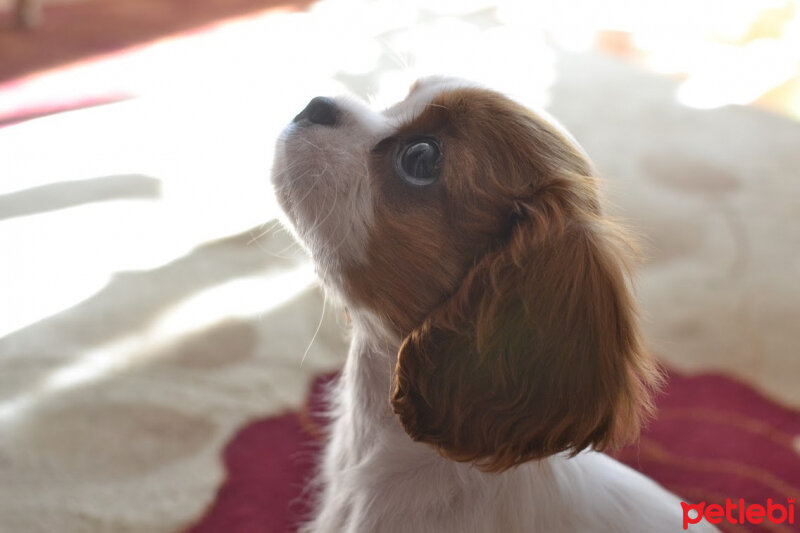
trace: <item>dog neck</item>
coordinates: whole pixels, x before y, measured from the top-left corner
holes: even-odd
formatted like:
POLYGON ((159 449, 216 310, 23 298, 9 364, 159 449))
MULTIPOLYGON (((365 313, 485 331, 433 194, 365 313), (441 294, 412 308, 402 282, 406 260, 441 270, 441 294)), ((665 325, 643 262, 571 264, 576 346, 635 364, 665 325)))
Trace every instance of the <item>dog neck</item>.
MULTIPOLYGON (((530 504, 514 503, 517 499, 532 501, 546 497, 544 479, 553 479, 547 460, 540 462, 536 475, 532 477, 527 468, 508 471, 504 475, 488 474, 468 463, 460 463, 443 458, 433 447, 410 439, 392 410, 389 400, 398 350, 402 339, 391 334, 373 314, 353 312, 351 307, 352 335, 350 350, 339 381, 332 395, 332 432, 323 470, 329 502, 319 520, 322 524, 329 519, 328 511, 339 516, 341 531, 347 522, 357 523, 364 511, 359 502, 368 501, 372 511, 365 515, 384 518, 399 513, 421 520, 418 531, 450 531, 455 523, 458 530, 472 530, 482 519, 497 526, 514 515, 513 506, 528 508, 530 504), (477 504, 488 501, 497 501, 490 513, 477 504), (503 493, 510 493, 513 497, 496 499, 503 493)), ((362 530, 382 530, 380 523, 360 524, 362 530)), ((482 530, 491 530, 488 525, 482 530)))
POLYGON ((353 324, 351 345, 342 375, 342 385, 353 403, 349 408, 372 424, 379 426, 392 425, 399 425, 392 411, 389 403, 398 351, 401 339, 384 326, 376 315, 367 311, 350 311, 353 324))

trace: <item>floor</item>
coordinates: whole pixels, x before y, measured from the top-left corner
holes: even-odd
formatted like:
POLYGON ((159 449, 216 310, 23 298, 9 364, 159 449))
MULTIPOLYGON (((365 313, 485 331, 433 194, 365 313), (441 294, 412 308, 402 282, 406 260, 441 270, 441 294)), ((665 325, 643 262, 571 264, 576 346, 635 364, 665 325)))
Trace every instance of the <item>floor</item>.
POLYGON ((223 2, 212 0, 79 0, 49 2, 45 0, 44 19, 38 27, 27 30, 12 30, 11 15, 8 9, 0 12, 0 83, 27 75, 89 58, 96 55, 114 52, 173 34, 190 30, 271 8, 302 9, 310 4, 312 0, 227 0, 223 2))
MULTIPOLYGON (((751 105, 800 120, 800 17, 797 0, 779 0, 768 2, 731 1, 723 12, 713 12, 713 4, 676 2, 664 13, 651 14, 655 7, 646 2, 640 4, 651 13, 637 15, 635 10, 620 0, 610 0, 603 5, 603 11, 594 21, 588 13, 580 24, 569 24, 573 16, 555 6, 540 13, 534 8, 519 15, 535 17, 549 22, 548 32, 555 43, 568 48, 592 49, 613 55, 645 69, 684 81, 681 95, 691 106, 714 107, 730 103, 751 105)), ((313 4, 312 0, 231 0, 224 2, 210 0, 45 0, 45 19, 39 27, 29 30, 12 30, 8 3, 0 3, 0 93, 3 83, 150 42, 269 9, 302 10, 313 4)))

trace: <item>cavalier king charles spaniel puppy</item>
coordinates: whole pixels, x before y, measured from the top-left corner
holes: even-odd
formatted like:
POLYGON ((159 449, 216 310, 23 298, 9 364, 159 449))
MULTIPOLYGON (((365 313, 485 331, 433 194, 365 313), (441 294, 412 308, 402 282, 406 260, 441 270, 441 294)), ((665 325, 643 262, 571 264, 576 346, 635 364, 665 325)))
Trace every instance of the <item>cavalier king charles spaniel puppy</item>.
MULTIPOLYGON (((303 531, 324 532, 502 533, 515 532, 682 532, 682 502, 649 479, 599 451, 634 439, 653 408, 650 397, 661 379, 656 363, 643 347, 629 283, 630 244, 621 227, 603 215, 598 200, 596 171, 574 139, 545 114, 531 111, 496 92, 453 78, 426 78, 416 83, 404 101, 377 113, 354 99, 315 97, 288 125, 277 142, 272 179, 278 199, 298 240, 309 250, 325 288, 346 306, 352 325, 352 342, 345 366, 332 392, 328 442, 318 478, 316 513, 303 531)), ((692 530, 715 530, 703 521, 692 530)))

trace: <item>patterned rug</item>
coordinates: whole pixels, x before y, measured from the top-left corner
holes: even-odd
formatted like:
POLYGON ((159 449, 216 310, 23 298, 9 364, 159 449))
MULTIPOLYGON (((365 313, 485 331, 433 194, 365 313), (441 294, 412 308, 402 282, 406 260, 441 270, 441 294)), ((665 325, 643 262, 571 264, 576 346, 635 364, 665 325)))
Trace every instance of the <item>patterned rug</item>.
MULTIPOLYGON (((639 442, 612 453, 619 460, 653 478, 688 502, 725 505, 726 498, 738 503, 766 505, 768 498, 787 506, 787 499, 800 500, 800 442, 794 435, 800 434, 800 413, 777 405, 744 384, 719 374, 704 374, 690 377, 671 372, 666 390, 659 398, 658 419, 643 431, 639 442)), ((292 531, 309 511, 306 487, 322 444, 319 434, 319 421, 311 419, 308 414, 320 411, 324 383, 330 380, 330 376, 317 380, 306 410, 254 422, 241 430, 224 451, 227 478, 203 518, 185 533, 260 533, 292 531)), ((719 527, 726 532, 749 531, 800 531, 800 519, 794 525, 765 523, 760 525, 719 523, 719 527)), ((795 517, 800 517, 800 507, 795 503, 795 517)))

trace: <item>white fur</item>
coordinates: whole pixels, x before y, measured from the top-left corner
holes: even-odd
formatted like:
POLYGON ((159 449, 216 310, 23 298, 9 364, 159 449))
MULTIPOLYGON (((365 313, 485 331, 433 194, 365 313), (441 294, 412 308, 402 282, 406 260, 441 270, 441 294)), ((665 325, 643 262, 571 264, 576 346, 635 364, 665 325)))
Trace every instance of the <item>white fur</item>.
MULTIPOLYGON (((388 405, 391 382, 400 342, 373 313, 350 303, 335 273, 341 257, 356 261, 362 259, 373 205, 368 193, 366 166, 367 150, 398 125, 419 113, 437 92, 464 83, 435 77, 420 84, 404 102, 381 113, 370 113, 363 105, 340 99, 350 119, 337 128, 308 128, 299 133, 291 125, 280 142, 273 180, 298 234, 310 248, 328 288, 334 290, 349 307, 353 325, 353 338, 344 370, 332 393, 330 438, 318 478, 319 500, 315 517, 304 527, 304 531, 322 533, 411 532, 415 533, 524 532, 683 532, 680 500, 643 475, 601 453, 586 450, 573 458, 559 455, 525 464, 499 474, 485 473, 471 465, 444 459, 432 447, 410 440, 388 405), (351 188, 350 192, 337 199, 333 207, 336 224, 320 223, 314 210, 322 201, 313 197, 337 187, 351 188), (313 192, 298 191, 293 181, 303 172, 313 172, 318 180, 334 181, 313 192)), ((717 531, 703 521, 689 531, 717 531)))
MULTIPOLYGON (((317 516, 304 531, 325 533, 400 532, 429 533, 540 532, 683 532, 680 500, 649 479, 604 454, 586 450, 572 459, 561 455, 525 464, 501 474, 487 474, 470 465, 444 459, 428 445, 414 442, 406 435, 391 410, 388 401, 391 377, 400 341, 384 331, 375 317, 364 311, 353 312, 353 339, 344 370, 332 394, 332 426, 319 480, 322 485, 317 516)), ((691 527, 691 531, 717 531, 712 526, 702 522, 691 527)))
POLYGON ((386 116, 371 112, 362 102, 341 97, 336 99, 337 106, 342 110, 343 123, 334 128, 304 128, 292 123, 282 133, 277 143, 272 177, 278 199, 291 222, 299 241, 305 244, 313 258, 321 278, 331 287, 339 287, 337 274, 341 269, 341 259, 346 257, 349 261, 363 262, 368 231, 372 218, 372 203, 367 164, 368 153, 375 144, 394 129, 386 116))

